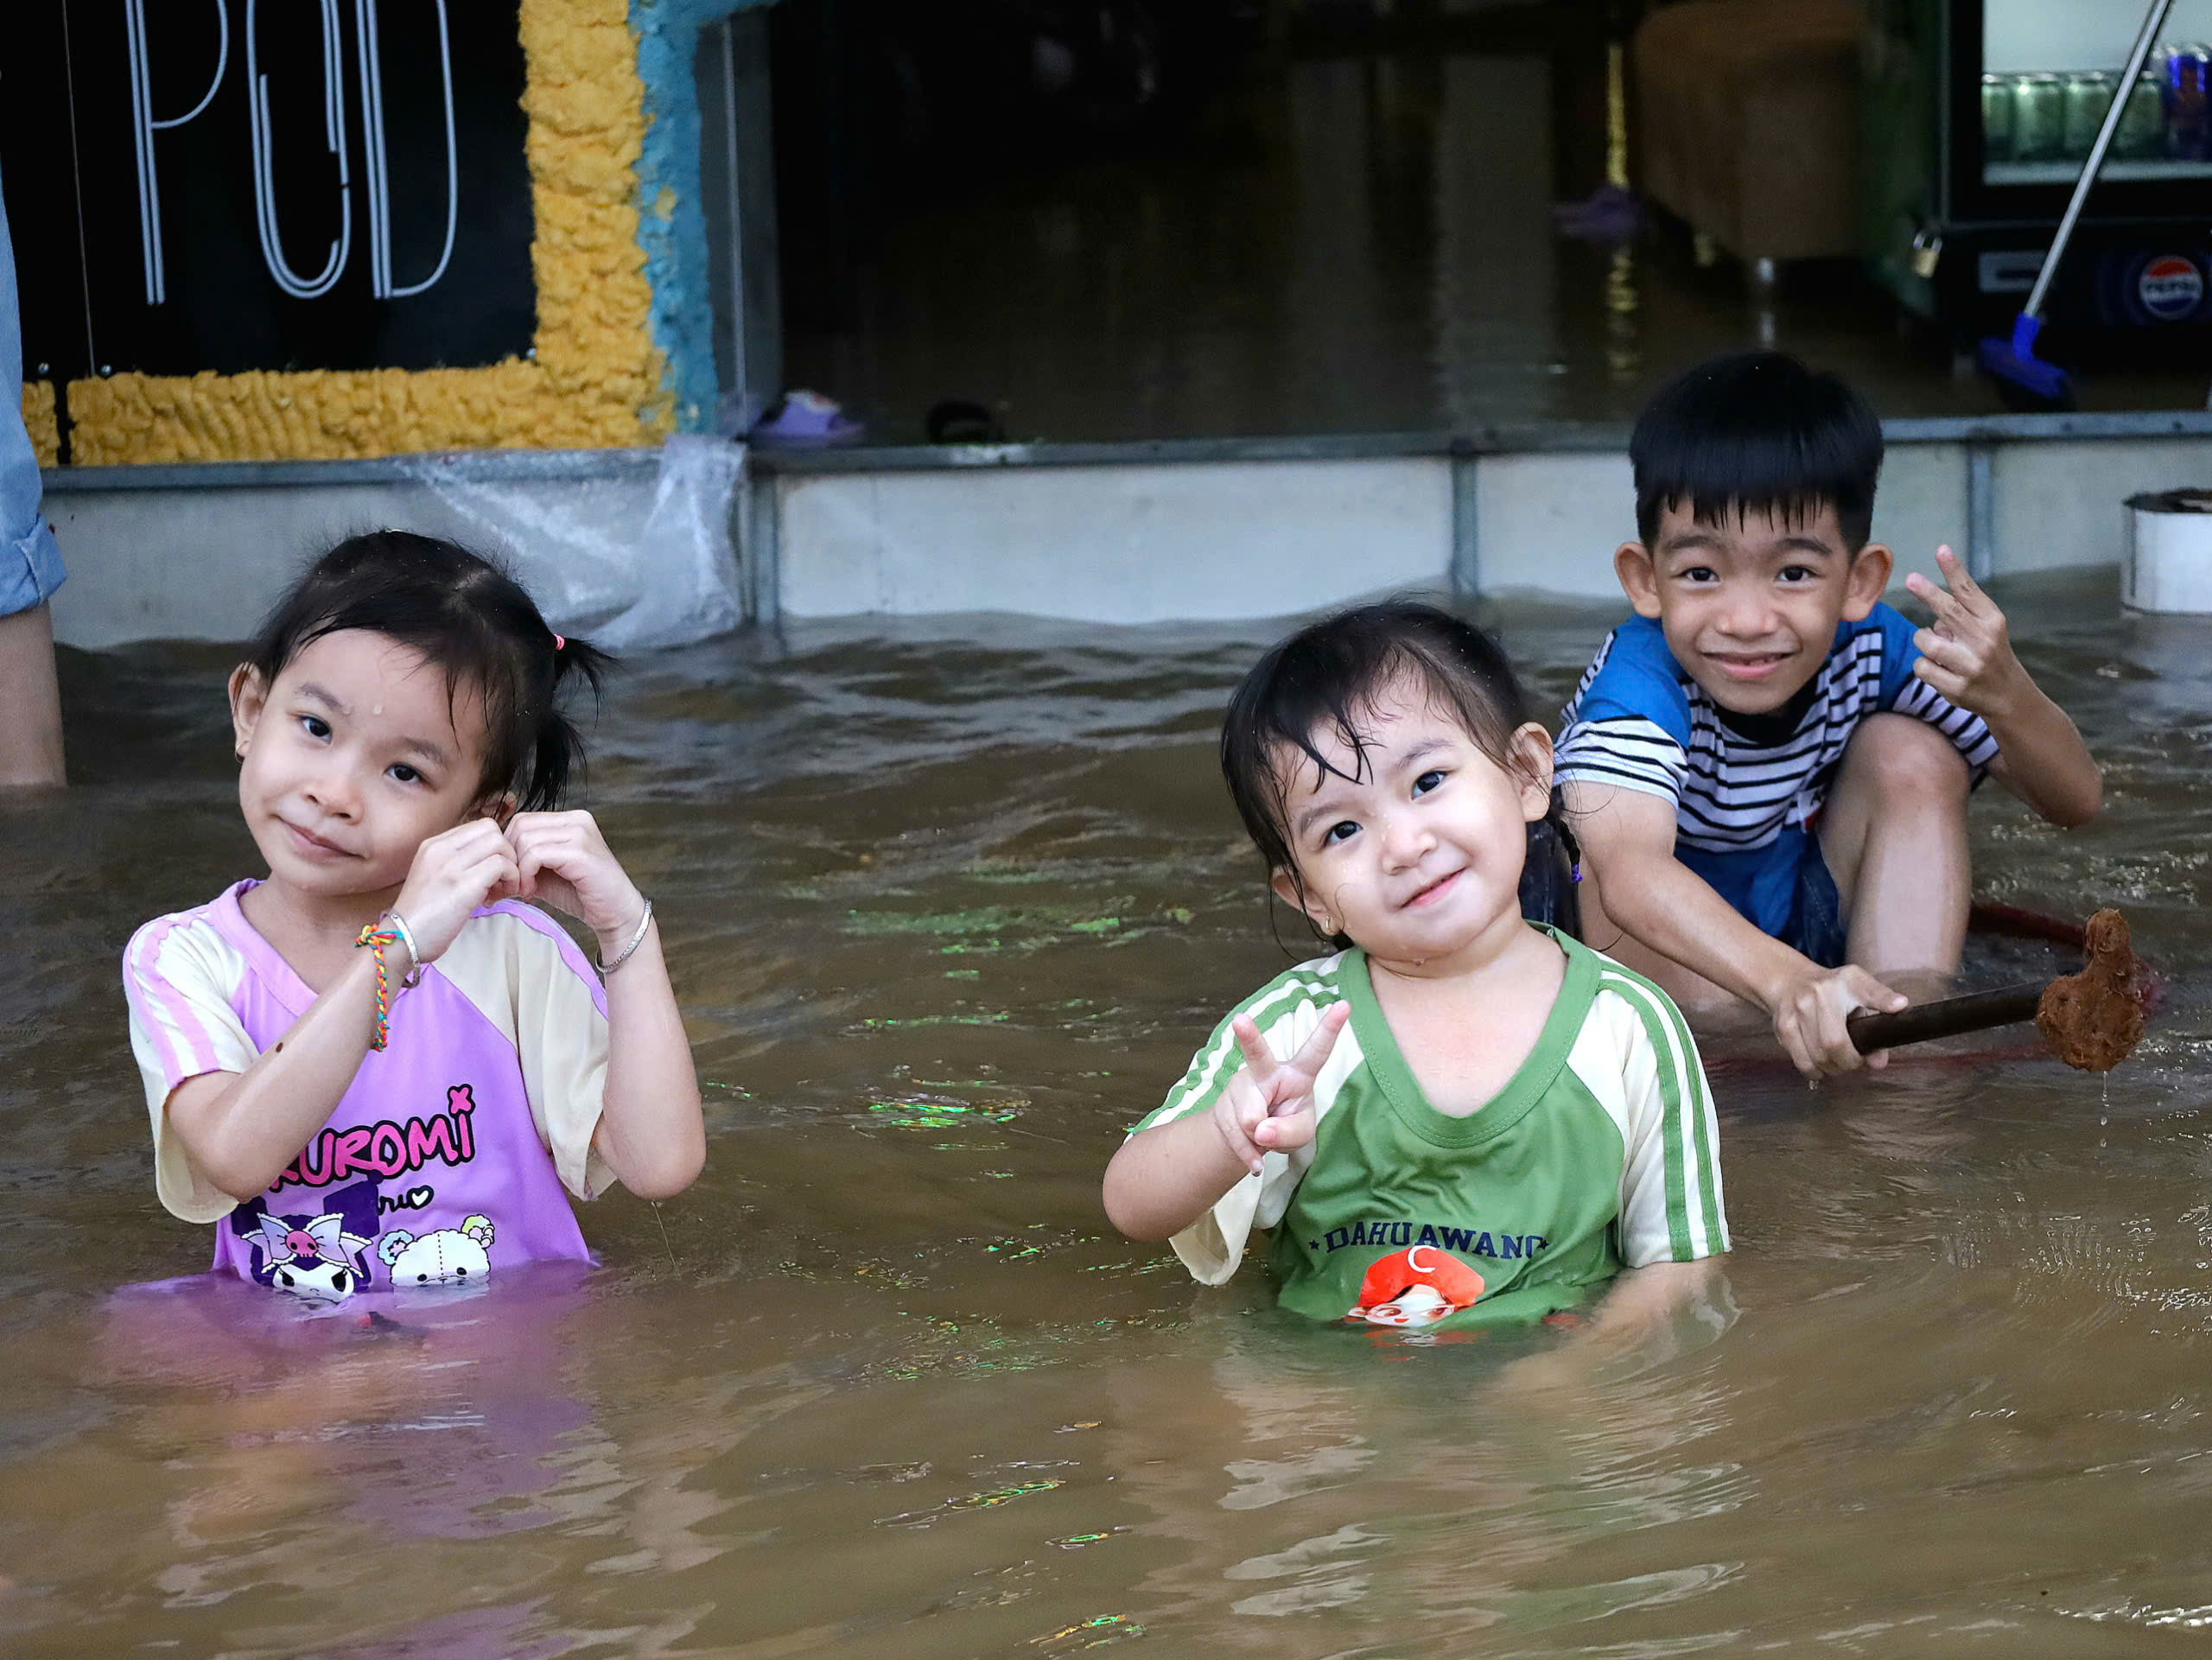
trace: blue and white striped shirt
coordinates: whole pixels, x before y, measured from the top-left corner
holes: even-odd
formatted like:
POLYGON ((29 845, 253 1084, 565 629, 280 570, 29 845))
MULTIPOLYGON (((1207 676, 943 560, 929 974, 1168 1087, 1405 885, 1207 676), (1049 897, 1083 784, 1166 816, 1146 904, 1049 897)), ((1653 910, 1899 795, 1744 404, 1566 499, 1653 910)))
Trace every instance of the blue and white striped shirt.
POLYGON ((1770 846, 1787 828, 1808 826, 1822 806, 1847 746, 1861 721, 1878 712, 1897 712, 1925 721, 1944 735, 1967 761, 1977 783, 1998 753, 1997 742, 1980 717, 1957 707, 1913 675, 1915 624, 1879 602, 1864 621, 1840 623, 1828 658, 1811 683, 1811 696, 1793 728, 1770 741, 1740 732, 1675 660, 1656 620, 1635 617, 1610 633, 1563 712, 1556 780, 1612 785, 1666 798, 1677 806, 1678 845, 1707 854, 1740 853, 1770 846))

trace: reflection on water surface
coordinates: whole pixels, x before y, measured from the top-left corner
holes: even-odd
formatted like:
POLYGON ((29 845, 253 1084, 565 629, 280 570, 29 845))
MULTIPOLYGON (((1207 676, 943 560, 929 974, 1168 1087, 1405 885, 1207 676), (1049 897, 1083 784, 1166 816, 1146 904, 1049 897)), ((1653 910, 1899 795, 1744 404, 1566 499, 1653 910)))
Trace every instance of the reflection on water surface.
MULTIPOLYGON (((696 1188, 655 1211, 619 1194, 586 1215, 607 1266, 582 1281, 514 1274, 476 1298, 392 1310, 397 1330, 272 1320, 252 1298, 113 1293, 199 1267, 205 1241, 156 1206, 116 969, 130 929, 252 868, 232 797, 218 651, 171 646, 65 661, 80 786, 61 801, 0 806, 14 875, 0 900, 0 1332, 10 1376, 0 1432, 0 1632, 10 1654, 1059 1656, 1122 1642, 1181 1655, 1680 1654, 1794 1643, 1845 1652, 2135 1653, 2212 1618, 2203 1530, 2212 1158, 2203 1107, 2207 735, 2212 735, 2212 631, 2121 620, 2108 577, 2009 588, 2017 635, 2111 768, 2107 819, 2063 837, 1990 792, 1974 816, 1984 891, 2052 910, 2118 902, 2171 977, 2166 1010, 2112 1090, 2042 1061, 1900 1068, 1880 1084, 1807 1090, 1782 1073, 1733 1069, 1720 1083, 1741 1321, 1716 1345, 1561 1396, 1520 1387, 1503 1363, 1549 1340, 1516 1336, 1428 1349, 1286 1320, 1255 1280, 1201 1293, 1164 1254, 1110 1236, 1096 1194, 1115 1137, 1160 1097, 1222 1007, 1282 961, 1210 750, 1219 703, 1268 631, 1086 630, 1005 619, 744 637, 641 663, 619 690, 596 744, 593 792, 615 844, 660 906, 708 1090, 713 1158, 696 1188)), ((1563 697, 1605 616, 1523 606, 1495 615, 1548 703, 1563 697)))

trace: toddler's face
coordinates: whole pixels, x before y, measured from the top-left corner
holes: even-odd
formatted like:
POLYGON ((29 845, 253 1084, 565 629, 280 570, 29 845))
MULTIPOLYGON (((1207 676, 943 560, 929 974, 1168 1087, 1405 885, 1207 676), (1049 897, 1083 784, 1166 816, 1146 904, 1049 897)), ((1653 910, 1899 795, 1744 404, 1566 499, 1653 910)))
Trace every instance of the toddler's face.
POLYGON ((1616 557, 1621 580, 1638 614, 1657 620, 1677 663, 1722 709, 1747 716, 1770 713, 1788 703, 1815 675, 1831 650, 1839 621, 1864 620, 1885 588, 1891 563, 1887 550, 1871 544, 1854 556, 1846 548, 1834 507, 1824 506, 1818 514, 1793 524, 1763 512, 1700 525, 1685 507, 1665 511, 1649 549, 1630 544, 1616 557))
POLYGON ((482 799, 483 734, 479 700, 466 688, 449 698, 447 676, 414 652, 378 633, 352 629, 323 636, 299 652, 266 689, 244 667, 232 679, 233 722, 242 757, 240 808, 274 878, 308 894, 330 897, 379 891, 402 883, 422 841, 460 824, 482 799))
POLYGON ((1302 754, 1278 758, 1290 779, 1286 818, 1297 874, 1276 873, 1275 891, 1328 931, 1347 934, 1379 962, 1437 970, 1519 922, 1518 886, 1525 855, 1527 824, 1543 817, 1549 805, 1550 745, 1541 727, 1524 725, 1513 739, 1526 774, 1494 763, 1448 709, 1439 708, 1420 684, 1405 678, 1384 687, 1365 713, 1363 756, 1335 733, 1316 733, 1315 744, 1333 770, 1320 774, 1302 754))

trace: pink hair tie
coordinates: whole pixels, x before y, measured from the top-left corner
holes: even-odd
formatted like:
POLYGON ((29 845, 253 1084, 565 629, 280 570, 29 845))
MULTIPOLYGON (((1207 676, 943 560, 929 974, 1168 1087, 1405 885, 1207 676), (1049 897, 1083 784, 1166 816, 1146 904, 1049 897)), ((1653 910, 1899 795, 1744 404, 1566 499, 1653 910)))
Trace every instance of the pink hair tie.
POLYGON ((564 650, 567 643, 564 637, 557 633, 552 635, 556 652, 564 650))

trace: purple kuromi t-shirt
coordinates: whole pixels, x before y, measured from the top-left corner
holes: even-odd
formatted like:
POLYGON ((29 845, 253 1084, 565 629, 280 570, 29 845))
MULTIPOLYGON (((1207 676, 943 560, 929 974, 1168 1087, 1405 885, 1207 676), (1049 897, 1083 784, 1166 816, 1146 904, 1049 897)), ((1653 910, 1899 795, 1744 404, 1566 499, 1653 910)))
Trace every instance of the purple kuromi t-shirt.
POLYGON ((512 900, 479 909, 417 985, 395 998, 387 1049, 370 1053, 335 1110, 270 1189, 242 1204, 197 1181, 167 1123, 166 1103, 180 1083, 210 1072, 243 1072, 311 1006, 315 995, 245 919, 238 900, 255 883, 244 881, 204 906, 152 920, 134 935, 124 959, 132 1045, 145 1081, 155 1148, 157 1197, 181 1219, 217 1224, 213 1267, 318 1303, 339 1302, 364 1289, 482 1282, 505 1263, 589 1256, 568 1197, 593 1198, 613 1179, 591 1146, 601 1110, 607 1047, 603 989, 579 951, 549 916, 512 900))

